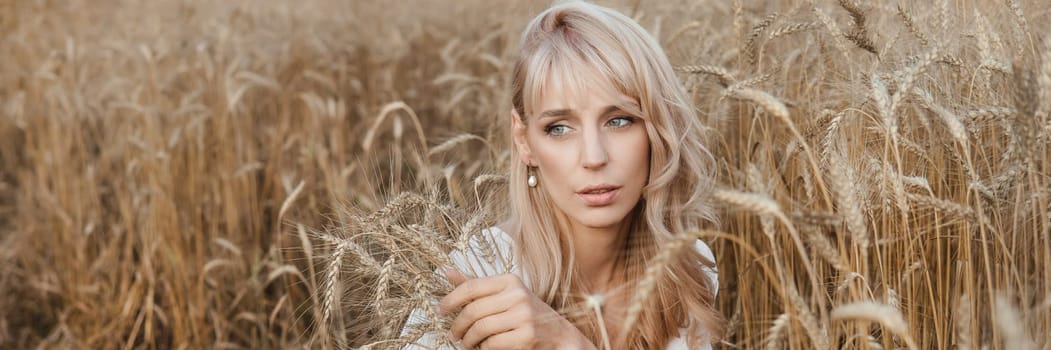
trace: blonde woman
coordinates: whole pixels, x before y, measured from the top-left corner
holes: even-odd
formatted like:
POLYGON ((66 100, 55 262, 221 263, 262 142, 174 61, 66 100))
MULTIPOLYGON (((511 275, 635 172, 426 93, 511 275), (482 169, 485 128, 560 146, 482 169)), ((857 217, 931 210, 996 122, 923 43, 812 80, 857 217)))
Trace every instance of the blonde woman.
MULTIPOLYGON (((442 315, 455 315, 448 335, 428 334, 409 347, 433 347, 441 335, 465 349, 513 349, 536 348, 594 349, 608 347, 630 349, 703 349, 722 334, 723 320, 714 307, 717 284, 712 253, 702 241, 670 262, 631 329, 621 329, 635 287, 662 242, 715 220, 706 196, 712 182, 711 158, 702 141, 702 129, 685 91, 656 40, 629 17, 610 9, 583 2, 555 4, 530 22, 522 35, 520 54, 514 64, 510 121, 513 143, 508 220, 484 233, 509 259, 489 259, 470 252, 453 252, 456 268, 444 272, 456 288, 437 304, 442 315)), ((423 312, 414 312, 408 324, 419 323, 423 312)))

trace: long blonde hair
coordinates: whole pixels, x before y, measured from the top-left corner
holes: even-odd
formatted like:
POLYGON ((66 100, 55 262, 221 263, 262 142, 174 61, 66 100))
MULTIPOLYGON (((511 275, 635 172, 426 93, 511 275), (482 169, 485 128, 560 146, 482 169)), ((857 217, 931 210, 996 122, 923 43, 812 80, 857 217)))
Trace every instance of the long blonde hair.
MULTIPOLYGON (((627 282, 638 281, 660 245, 676 235, 715 221, 715 215, 707 200, 713 181, 712 157, 704 145, 702 127, 685 91, 660 45, 634 20, 613 10, 584 2, 575 1, 555 5, 540 14, 528 24, 521 38, 519 55, 515 61, 512 79, 512 103, 522 122, 526 124, 547 83, 568 84, 577 89, 602 84, 636 100, 638 107, 626 110, 644 118, 650 142, 649 177, 642 199, 626 220, 631 220, 627 243, 621 257, 627 282)), ((540 188, 530 189, 525 182, 528 170, 514 146, 512 150, 508 221, 505 225, 516 242, 518 255, 529 286, 539 297, 566 316, 597 344, 601 344, 595 315, 568 310, 581 310, 582 281, 574 274, 573 249, 564 217, 540 188)), ((723 333, 723 320, 715 308, 713 286, 701 266, 714 269, 714 264, 692 249, 688 250, 667 265, 663 278, 658 282, 635 326, 621 337, 624 346, 641 349, 663 348, 670 338, 677 336, 679 327, 687 327, 691 348, 703 341, 713 341, 723 333)))

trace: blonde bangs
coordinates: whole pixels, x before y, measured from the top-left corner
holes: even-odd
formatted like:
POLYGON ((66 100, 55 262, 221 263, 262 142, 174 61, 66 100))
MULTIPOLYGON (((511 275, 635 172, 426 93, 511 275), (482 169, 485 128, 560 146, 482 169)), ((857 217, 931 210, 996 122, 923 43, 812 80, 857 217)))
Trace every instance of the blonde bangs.
POLYGON ((532 48, 522 63, 523 67, 530 67, 522 71, 522 97, 521 106, 514 106, 521 109, 523 119, 535 113, 534 109, 544 97, 544 91, 558 90, 566 94, 578 94, 582 92, 597 89, 612 96, 623 95, 631 98, 631 103, 617 104, 618 108, 641 117, 645 117, 639 105, 642 91, 646 89, 645 82, 633 68, 639 65, 626 55, 627 49, 618 43, 607 31, 583 26, 570 27, 560 26, 541 35, 529 38, 535 41, 523 45, 532 48))

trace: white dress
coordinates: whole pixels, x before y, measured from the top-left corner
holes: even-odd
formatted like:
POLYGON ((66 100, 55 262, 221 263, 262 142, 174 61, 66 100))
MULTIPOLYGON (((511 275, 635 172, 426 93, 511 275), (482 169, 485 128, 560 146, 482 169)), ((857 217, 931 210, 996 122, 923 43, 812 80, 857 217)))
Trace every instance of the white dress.
MULTIPOLYGON (((482 239, 489 241, 487 245, 483 245, 476 239, 472 240, 468 252, 453 251, 449 256, 459 270, 467 274, 480 277, 500 275, 506 273, 513 273, 519 276, 524 282, 529 280, 515 263, 512 254, 513 241, 509 235, 498 228, 494 227, 483 231, 482 239), (486 246, 491 247, 495 246, 498 250, 490 252, 485 249, 486 246)), ((439 334, 428 333, 414 343, 403 348, 403 350, 416 350, 435 349, 439 334)), ((412 325, 426 323, 427 319, 425 312, 418 308, 412 311, 402 332, 403 337, 408 333, 412 325)), ((686 328, 679 328, 680 336, 670 340, 665 349, 670 350, 688 350, 685 338, 686 328)), ((700 254, 711 261, 715 261, 712 251, 703 241, 697 240, 695 248, 700 254)), ((718 292, 718 285, 717 272, 713 269, 706 269, 713 286, 713 291, 718 292)), ((711 349, 711 344, 706 344, 698 349, 711 349)), ((448 346, 441 350, 451 350, 448 346)))

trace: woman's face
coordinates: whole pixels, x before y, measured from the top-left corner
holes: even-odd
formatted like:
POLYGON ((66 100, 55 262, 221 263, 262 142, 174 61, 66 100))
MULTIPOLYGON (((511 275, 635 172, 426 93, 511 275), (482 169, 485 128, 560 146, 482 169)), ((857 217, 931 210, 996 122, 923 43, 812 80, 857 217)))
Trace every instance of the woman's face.
POLYGON ((582 91, 570 91, 555 84, 549 84, 534 111, 524 125, 514 112, 514 140, 525 164, 537 167, 538 186, 535 190, 545 191, 557 207, 571 220, 571 224, 592 228, 609 228, 619 225, 640 200, 649 172, 649 142, 643 118, 629 113, 615 106, 636 105, 632 99, 611 89, 595 88, 582 91))

